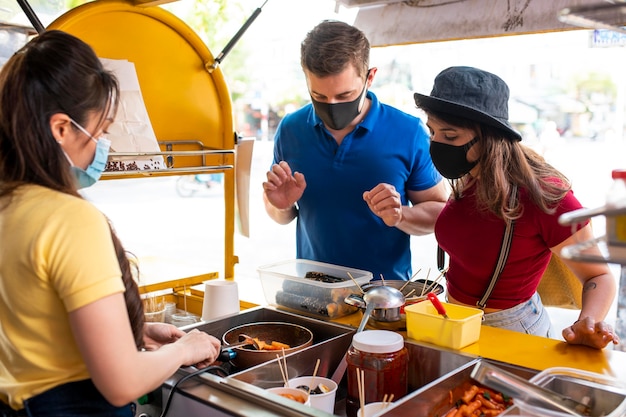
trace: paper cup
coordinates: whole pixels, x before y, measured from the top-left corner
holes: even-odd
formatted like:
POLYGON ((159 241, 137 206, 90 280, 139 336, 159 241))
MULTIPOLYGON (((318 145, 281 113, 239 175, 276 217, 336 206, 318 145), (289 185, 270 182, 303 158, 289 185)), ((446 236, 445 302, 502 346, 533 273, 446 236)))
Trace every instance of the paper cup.
POLYGON ((375 402, 367 404, 363 407, 363 415, 360 407, 358 411, 356 417, 373 417, 378 415, 391 406, 391 403, 387 402, 375 402))
POLYGON ((267 391, 272 393, 305 405, 310 406, 310 396, 304 391, 299 389, 287 387, 276 387, 272 388, 268 388, 267 391))
POLYGON ((207 321, 233 314, 238 313, 240 308, 237 283, 235 281, 217 280, 205 281, 205 287, 202 312, 202 320, 207 321))
POLYGON ((297 388, 300 386, 306 386, 313 391, 321 384, 323 384, 331 390, 326 393, 316 394, 312 393, 309 395, 309 399, 311 407, 326 412, 330 414, 334 414, 335 401, 337 389, 337 384, 331 379, 322 377, 303 376, 288 380, 288 386, 292 388, 297 388))

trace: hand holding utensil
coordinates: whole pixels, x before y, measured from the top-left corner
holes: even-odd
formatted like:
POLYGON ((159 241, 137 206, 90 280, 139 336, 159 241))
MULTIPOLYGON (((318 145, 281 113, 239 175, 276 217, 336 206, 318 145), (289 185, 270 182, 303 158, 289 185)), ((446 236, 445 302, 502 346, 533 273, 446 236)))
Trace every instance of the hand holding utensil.
POLYGON ((443 316, 445 319, 449 319, 449 318, 444 307, 440 301, 435 293, 429 292, 427 295, 427 297, 431 302, 439 314, 443 316))

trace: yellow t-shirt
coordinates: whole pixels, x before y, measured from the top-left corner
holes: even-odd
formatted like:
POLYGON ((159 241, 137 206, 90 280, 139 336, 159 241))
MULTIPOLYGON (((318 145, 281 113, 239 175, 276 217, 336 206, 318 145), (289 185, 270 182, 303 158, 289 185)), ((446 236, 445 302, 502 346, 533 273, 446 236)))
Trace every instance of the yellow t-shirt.
MULTIPOLYGON (((0 399, 14 408, 22 408, 24 400, 61 384, 90 378, 74 339, 68 320, 68 313, 112 294, 125 291, 110 234, 110 230, 105 216, 90 203, 82 199, 38 186, 24 186, 19 189, 8 206, 0 210, 0 399)), ((93 323, 93 331, 98 331, 98 323, 93 323)), ((0 201, 0 208, 7 201, 0 201)))

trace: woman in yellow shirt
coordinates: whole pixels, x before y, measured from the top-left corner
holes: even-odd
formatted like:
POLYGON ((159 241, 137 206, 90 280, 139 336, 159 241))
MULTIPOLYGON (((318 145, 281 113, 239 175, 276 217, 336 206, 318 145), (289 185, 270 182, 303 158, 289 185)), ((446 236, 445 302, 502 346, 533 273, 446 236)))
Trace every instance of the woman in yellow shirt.
POLYGON ((47 31, 32 40, 8 60, 0 74, 0 243, 0 415, 57 416, 132 416, 130 402, 157 388, 182 365, 208 366, 219 354, 220 341, 198 329, 186 333, 171 325, 144 323, 142 305, 126 254, 104 215, 78 194, 77 187, 93 184, 104 170, 110 143, 104 136, 118 106, 119 89, 116 78, 104 69, 92 49, 78 38, 60 31, 47 31))

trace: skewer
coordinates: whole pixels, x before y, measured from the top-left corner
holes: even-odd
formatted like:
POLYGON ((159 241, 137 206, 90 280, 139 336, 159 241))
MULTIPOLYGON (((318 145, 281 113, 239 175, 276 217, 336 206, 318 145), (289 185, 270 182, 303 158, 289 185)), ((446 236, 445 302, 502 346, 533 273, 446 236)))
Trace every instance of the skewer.
POLYGON ((436 286, 443 277, 447 271, 447 268, 443 269, 440 274, 435 280, 432 284, 430 284, 425 292, 426 293, 428 293, 433 290, 432 289, 436 288, 436 286))
POLYGON ((356 280, 351 274, 349 271, 347 273, 350 278, 358 288, 360 290, 361 294, 364 294, 364 292, 363 290, 356 280))
POLYGON ((409 283, 413 282, 414 279, 421 270, 421 267, 405 284, 404 283, 402 287, 400 287, 399 291, 402 292, 402 291, 409 283))
POLYGON ((356 370, 357 381, 357 385, 359 398, 359 403, 361 412, 360 413, 360 417, 364 417, 365 416, 365 412, 364 408, 365 406, 364 389, 364 371, 363 371, 358 368, 356 370))
POLYGON ((383 286, 387 285, 385 283, 385 282, 383 274, 381 272, 380 276, 382 283, 383 286))
POLYGON ((309 393, 314 389, 312 388, 314 384, 316 375, 320 364, 320 359, 318 358, 316 362, 316 364, 313 373, 310 385, 309 386, 309 393))
POLYGON ((407 293, 404 297, 405 297, 405 299, 407 298, 416 291, 415 288, 413 289, 407 293))
POLYGON ((420 297, 424 297, 425 287, 428 282, 428 278, 430 274, 431 269, 429 267, 426 278, 423 285, 422 284, 422 289, 420 295, 420 297))
MULTIPOLYGON (((288 370, 286 362, 285 350, 286 349, 282 348, 283 359, 283 363, 284 367, 285 375, 287 382, 289 379, 288 370)), ((288 385, 288 382, 287 383, 288 385)))
POLYGON ((280 356, 279 354, 276 354, 277 359, 279 367, 282 377, 284 381, 285 387, 289 386, 288 385, 288 380, 283 369, 281 361, 280 356))
POLYGON ((394 397, 394 396, 393 392, 387 399, 387 394, 384 395, 382 407, 383 409, 387 408, 392 401, 394 397))

